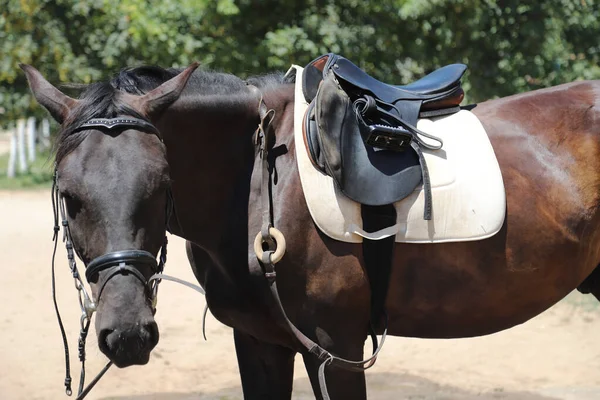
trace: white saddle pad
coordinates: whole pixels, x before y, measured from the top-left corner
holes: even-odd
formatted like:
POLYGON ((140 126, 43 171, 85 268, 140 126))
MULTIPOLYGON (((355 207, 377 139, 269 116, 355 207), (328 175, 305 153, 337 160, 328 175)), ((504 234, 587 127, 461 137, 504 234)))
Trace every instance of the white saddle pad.
POLYGON ((361 205, 346 197, 335 185, 333 179, 317 170, 311 162, 303 138, 302 128, 304 115, 308 106, 302 93, 302 67, 292 65, 296 72, 294 128, 296 154, 304 195, 312 217, 318 228, 331 238, 344 242, 359 243, 363 241, 363 237, 375 240, 395 235, 395 242, 416 243, 435 243, 480 240, 490 237, 497 233, 503 225, 506 207, 505 193, 501 172, 494 152, 486 132, 477 117, 469 111, 463 110, 450 116, 419 120, 417 126, 421 130, 441 138, 444 144, 441 150, 423 150, 431 178, 433 209, 432 220, 423 220, 424 196, 422 185, 418 186, 411 195, 394 204, 397 212, 397 224, 376 232, 365 232, 362 228, 361 205))

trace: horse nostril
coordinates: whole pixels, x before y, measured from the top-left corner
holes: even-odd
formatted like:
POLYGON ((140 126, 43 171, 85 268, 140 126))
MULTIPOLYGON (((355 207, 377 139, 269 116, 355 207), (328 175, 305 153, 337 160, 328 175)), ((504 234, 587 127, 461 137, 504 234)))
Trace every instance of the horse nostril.
POLYGON ((109 339, 109 335, 110 335, 115 331, 112 329, 102 329, 98 335, 98 345, 100 349, 104 354, 108 356, 111 352, 111 347, 112 347, 109 339))
POLYGON ((155 347, 158 342, 159 338, 159 331, 156 322, 152 321, 143 325, 143 328, 147 335, 147 339, 149 347, 149 351, 150 350, 155 347))
POLYGON ((114 362, 116 366, 121 368, 136 364, 141 365, 146 364, 149 360, 150 352, 157 344, 159 335, 157 323, 153 322, 138 322, 132 326, 128 326, 123 329, 116 328, 112 329, 105 328, 100 330, 98 334, 98 345, 101 351, 110 359, 114 362))

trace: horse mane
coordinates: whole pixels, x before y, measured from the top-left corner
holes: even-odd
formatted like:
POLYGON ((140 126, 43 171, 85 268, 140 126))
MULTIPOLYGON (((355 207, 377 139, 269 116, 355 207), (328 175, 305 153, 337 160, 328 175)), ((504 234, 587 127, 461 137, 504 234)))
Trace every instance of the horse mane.
MULTIPOLYGON (((282 73, 271 73, 262 75, 252 76, 244 80, 232 74, 202 69, 198 69, 193 73, 188 82, 182 96, 193 94, 208 95, 227 95, 245 92, 248 84, 253 85, 264 90, 272 89, 289 82, 282 73)), ((182 72, 185 68, 170 68, 166 69, 156 66, 141 66, 143 67, 130 68, 122 70, 111 80, 111 84, 117 89, 133 94, 141 95, 153 89, 182 72)))
MULTIPOLYGON (((54 146, 55 159, 57 164, 84 140, 89 131, 75 131, 80 125, 94 118, 114 118, 120 115, 127 115, 137 118, 145 118, 135 110, 122 101, 118 95, 120 91, 136 95, 143 95, 180 73, 184 68, 164 68, 156 66, 141 66, 132 68, 126 68, 122 70, 109 80, 90 84, 66 84, 61 87, 79 91, 79 104, 63 124, 54 146)), ((271 89, 286 83, 283 74, 277 73, 251 77, 246 82, 235 75, 202 69, 198 69, 193 73, 188 82, 182 96, 200 95, 230 95, 247 91, 247 85, 251 84, 265 90, 271 89)))

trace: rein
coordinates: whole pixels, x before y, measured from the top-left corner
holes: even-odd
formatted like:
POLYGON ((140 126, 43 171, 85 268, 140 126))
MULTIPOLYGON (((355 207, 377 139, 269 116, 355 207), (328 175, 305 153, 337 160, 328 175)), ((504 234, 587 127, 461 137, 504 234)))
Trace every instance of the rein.
POLYGON ((91 321, 91 317, 96 310, 96 304, 88 293, 82 280, 76 264, 74 251, 70 232, 66 215, 64 202, 58 188, 57 174, 55 169, 54 174, 52 192, 52 202, 55 221, 54 228, 54 246, 52 258, 52 291, 53 301, 62 337, 65 354, 65 391, 68 396, 72 395, 70 368, 69 348, 65 330, 62 322, 56 298, 55 273, 55 259, 58 241, 58 234, 60 230, 59 221, 59 214, 62 219, 63 233, 63 241, 65 244, 69 265, 76 289, 78 293, 78 298, 81 311, 80 324, 80 331, 78 341, 78 351, 81 368, 77 399, 83 399, 112 365, 112 360, 108 363, 84 390, 85 378, 85 362, 86 358, 85 347, 91 321))
MULTIPOLYGON (((150 295, 152 311, 156 312, 158 285, 163 279, 173 281, 184 285, 204 294, 202 287, 162 274, 167 260, 167 247, 168 241, 166 235, 160 250, 158 263, 151 253, 141 250, 126 250, 108 253, 94 259, 87 265, 85 275, 89 283, 102 271, 108 271, 107 275, 102 282, 98 281, 99 287, 98 295, 95 301, 87 292, 76 264, 73 242, 68 222, 65 203, 58 186, 58 173, 55 165, 52 190, 52 200, 54 220, 53 237, 54 245, 52 259, 52 297, 63 342, 65 354, 65 391, 68 396, 72 396, 69 350, 65 329, 60 314, 56 297, 55 268, 55 259, 58 242, 58 236, 60 229, 59 218, 63 229, 63 240, 65 244, 69 266, 77 292, 81 311, 80 324, 80 332, 78 342, 78 351, 81 368, 77 400, 85 398, 90 391, 114 363, 110 360, 85 389, 85 347, 92 316, 97 309, 97 305, 105 286, 113 277, 123 274, 131 274, 141 281, 147 289, 150 295), (148 267, 154 273, 147 280, 136 266, 148 267)), ((156 127, 149 122, 141 119, 129 117, 122 117, 109 119, 98 118, 87 121, 74 130, 74 132, 94 128, 102 130, 125 129, 132 128, 154 134, 162 141, 162 137, 156 127)), ((166 220, 166 231, 169 231, 169 221, 175 208, 171 190, 167 191, 166 220)), ((206 339, 204 325, 208 307, 206 306, 203 317, 203 334, 206 339)))
POLYGON ((387 315, 385 315, 385 328, 379 345, 373 326, 369 326, 369 334, 372 340, 373 348, 372 356, 362 361, 352 361, 334 355, 303 334, 289 319, 282 304, 277 288, 275 264, 281 260, 285 251, 285 239, 282 233, 272 225, 272 205, 270 193, 271 174, 269 168, 268 156, 274 130, 272 125, 275 115, 274 109, 268 109, 261 94, 259 102, 259 112, 260 120, 256 133, 256 145, 260 147, 260 155, 262 162, 261 197, 262 213, 262 228, 256 237, 254 245, 255 254, 265 269, 264 275, 269 284, 270 290, 277 307, 279 317, 290 330, 296 338, 308 351, 322 361, 318 371, 318 378, 322 395, 324 400, 330 400, 325 379, 325 368, 330 365, 347 370, 361 372, 373 366, 383 346, 387 333, 387 315))

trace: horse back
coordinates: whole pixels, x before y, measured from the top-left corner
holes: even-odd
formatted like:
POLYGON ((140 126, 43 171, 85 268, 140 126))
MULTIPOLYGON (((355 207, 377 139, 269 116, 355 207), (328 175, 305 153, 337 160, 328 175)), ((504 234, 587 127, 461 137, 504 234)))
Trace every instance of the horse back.
POLYGON ((548 308, 578 286, 600 262, 600 243, 598 210, 600 186, 600 109, 597 105, 600 98, 600 81, 574 83, 512 96, 479 104, 473 110, 484 126, 492 144, 501 169, 506 192, 507 210, 504 225, 498 234, 484 241, 427 245, 397 245, 387 307, 391 316, 391 331, 398 335, 424 337, 464 337, 492 333, 524 322, 548 308))

